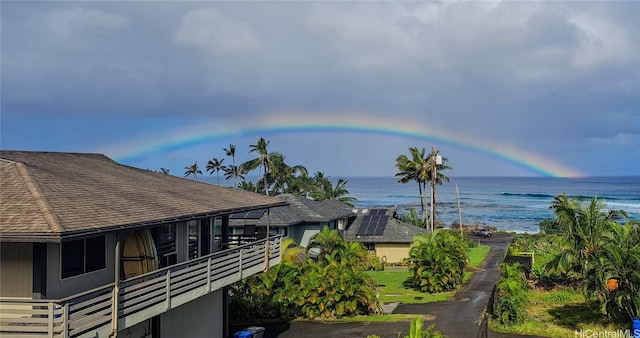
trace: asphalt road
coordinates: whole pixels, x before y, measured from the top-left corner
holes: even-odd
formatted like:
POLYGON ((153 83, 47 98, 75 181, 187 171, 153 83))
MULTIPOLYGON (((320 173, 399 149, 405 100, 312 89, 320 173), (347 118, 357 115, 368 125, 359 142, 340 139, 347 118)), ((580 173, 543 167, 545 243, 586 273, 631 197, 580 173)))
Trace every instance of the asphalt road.
MULTIPOLYGON (((475 271, 463 290, 459 291, 452 299, 441 302, 422 304, 399 304, 392 313, 413 314, 426 316, 425 327, 435 323, 435 329, 450 338, 465 337, 525 337, 522 336, 483 331, 481 324, 483 314, 493 288, 500 276, 497 266, 503 260, 507 248, 512 239, 510 235, 499 234, 489 238, 478 238, 479 241, 492 247, 488 255, 481 265, 475 271)), ((352 323, 296 320, 289 322, 263 323, 255 324, 266 329, 262 337, 266 338, 349 337, 366 337, 371 334, 383 338, 397 338, 409 334, 410 321, 388 322, 383 323, 369 322, 356 322, 352 323)), ((248 326, 237 325, 230 328, 232 333, 243 329, 248 326)))

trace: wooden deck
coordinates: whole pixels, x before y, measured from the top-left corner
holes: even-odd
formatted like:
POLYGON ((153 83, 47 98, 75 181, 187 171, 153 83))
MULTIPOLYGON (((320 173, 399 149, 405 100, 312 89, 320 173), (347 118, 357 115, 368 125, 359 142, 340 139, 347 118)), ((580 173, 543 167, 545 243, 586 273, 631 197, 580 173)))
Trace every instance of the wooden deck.
MULTIPOLYGON (((83 337, 108 336, 114 329, 121 330, 141 322, 264 270, 266 266, 266 240, 263 239, 158 270, 117 283, 113 283, 59 300, 38 300, 0 299, 0 337, 83 337)), ((280 262, 280 252, 282 236, 274 236, 269 239, 268 265, 273 266, 280 262)))

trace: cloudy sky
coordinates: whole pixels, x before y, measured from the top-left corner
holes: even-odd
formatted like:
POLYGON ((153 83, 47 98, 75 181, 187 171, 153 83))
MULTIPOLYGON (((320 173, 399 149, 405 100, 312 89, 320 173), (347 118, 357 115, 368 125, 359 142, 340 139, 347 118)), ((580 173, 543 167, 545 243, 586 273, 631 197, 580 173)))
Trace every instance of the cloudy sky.
POLYGON ((270 141, 268 150, 282 152, 290 165, 304 164, 311 172, 321 171, 330 176, 393 176, 395 158, 413 146, 439 149, 453 168, 449 176, 640 175, 640 1, 548 1, 338 2, 76 1, 1 1, 1 149, 101 152, 122 163, 149 169, 169 168, 172 174, 183 176, 184 167, 197 161, 203 169, 209 158, 225 159, 223 148, 235 143, 239 163, 254 157, 248 149, 261 136, 270 141))

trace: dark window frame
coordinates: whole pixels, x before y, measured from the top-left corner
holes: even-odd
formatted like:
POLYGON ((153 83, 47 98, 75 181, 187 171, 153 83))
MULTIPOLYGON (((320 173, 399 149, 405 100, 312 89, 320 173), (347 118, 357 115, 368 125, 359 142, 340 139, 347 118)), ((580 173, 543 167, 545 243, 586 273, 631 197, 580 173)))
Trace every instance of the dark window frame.
POLYGON ((62 242, 60 246, 60 277, 62 280, 104 270, 106 269, 106 236, 102 235, 67 241, 62 242))
POLYGON ((152 229, 152 233, 156 246, 159 262, 159 267, 162 268, 177 264, 177 226, 174 222, 169 224, 165 224, 159 227, 152 229))

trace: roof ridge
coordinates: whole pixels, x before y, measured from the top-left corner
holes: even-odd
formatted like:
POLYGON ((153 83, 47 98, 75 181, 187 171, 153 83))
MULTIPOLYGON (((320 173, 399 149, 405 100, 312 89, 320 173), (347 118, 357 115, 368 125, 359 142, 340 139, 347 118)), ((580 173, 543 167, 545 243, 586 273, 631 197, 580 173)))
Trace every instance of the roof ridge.
POLYGON ((29 191, 34 198, 36 204, 40 210, 43 217, 49 226, 52 231, 62 233, 63 229, 49 204, 37 185, 32 178, 27 169, 25 164, 20 162, 15 162, 16 167, 26 186, 29 191))

